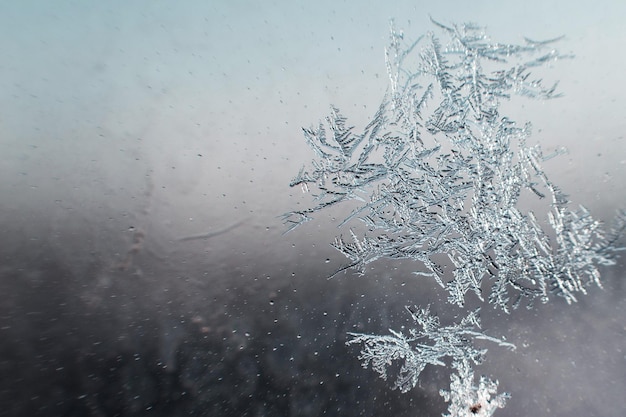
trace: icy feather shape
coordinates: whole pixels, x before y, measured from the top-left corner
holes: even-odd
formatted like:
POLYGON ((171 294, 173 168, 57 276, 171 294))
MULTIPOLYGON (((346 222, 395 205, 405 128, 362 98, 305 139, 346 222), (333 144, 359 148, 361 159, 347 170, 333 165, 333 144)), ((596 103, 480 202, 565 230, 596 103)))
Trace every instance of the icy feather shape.
MULTIPOLYGON (((432 33, 406 45, 403 34, 393 29, 385 56, 390 83, 388 92, 370 123, 358 135, 335 106, 324 124, 304 130, 304 137, 317 156, 309 168, 303 168, 290 185, 316 191, 314 207, 284 214, 285 223, 292 229, 311 219, 313 213, 352 199, 358 206, 339 226, 361 219, 368 231, 360 236, 351 228, 348 237, 338 236, 332 245, 351 261, 337 272, 353 268, 363 274, 367 264, 381 258, 410 259, 419 263, 414 275, 430 277, 447 290, 449 302, 463 307, 468 292, 508 313, 525 299, 529 309, 536 299, 546 303, 551 293, 571 303, 592 284, 601 285, 598 266, 614 264, 615 252, 625 249, 618 244, 626 229, 626 211, 619 212, 614 227, 607 234, 584 207, 573 208, 569 199, 542 169, 541 163, 563 151, 544 156, 539 146, 527 146, 531 124, 520 126, 500 113, 501 101, 515 94, 538 99, 557 98, 556 83, 548 87, 531 76, 530 69, 567 57, 549 48, 557 39, 542 41, 525 40, 523 45, 500 44, 491 41, 477 25, 448 26, 432 21, 446 35, 445 43, 432 33), (531 197, 546 203, 544 222, 520 202, 531 197), (483 296, 484 280, 491 283, 488 297, 483 296)), ((497 394, 497 382, 482 376, 476 387, 472 365, 482 362, 486 350, 474 347, 473 339, 487 340, 513 349, 512 345, 475 330, 480 327, 477 311, 471 312, 457 324, 443 327, 428 309, 408 309, 420 329, 411 329, 408 335, 391 330, 389 335, 350 334, 349 344, 361 344, 360 360, 386 379, 388 369, 395 361, 401 364, 393 387, 405 392, 416 386, 421 373, 427 365, 452 366, 450 390, 439 391, 449 405, 447 416, 491 416, 497 408, 504 407, 508 394, 497 394)))
POLYGON ((443 359, 451 358, 455 364, 469 361, 478 364, 482 362, 486 350, 473 347, 471 339, 483 339, 514 349, 512 344, 485 335, 473 329, 481 327, 478 312, 472 312, 459 323, 451 326, 441 326, 438 317, 430 314, 429 308, 412 310, 407 308, 414 320, 422 330, 411 329, 408 337, 400 332, 390 330, 391 335, 380 336, 354 333, 350 333, 351 339, 346 344, 363 344, 359 358, 366 369, 370 364, 372 369, 379 373, 383 379, 387 380, 387 367, 391 366, 393 361, 401 361, 402 365, 394 386, 402 392, 406 392, 415 387, 420 374, 427 365, 447 366, 443 359))
POLYGON ((333 106, 325 124, 303 130, 305 138, 317 156, 309 168, 303 168, 291 184, 315 192, 316 205, 308 209, 288 213, 284 216, 290 230, 309 220, 313 213, 349 200, 362 202, 341 225, 358 218, 365 223, 369 233, 360 236, 351 229, 349 239, 339 236, 332 245, 351 261, 347 267, 362 272, 367 264, 381 258, 410 259, 419 262, 415 275, 431 276, 448 291, 450 302, 463 307, 468 291, 507 312, 525 300, 529 308, 536 298, 545 303, 551 293, 571 302, 591 284, 600 284, 598 266, 613 263, 612 256, 618 248, 612 231, 606 239, 598 223, 584 208, 572 209, 569 199, 548 177, 541 167, 544 156, 539 146, 527 146, 531 124, 521 126, 499 113, 500 103, 514 94, 543 99, 556 97, 556 83, 546 88, 541 81, 532 79, 530 69, 567 57, 550 48, 554 40, 540 42, 527 39, 523 45, 493 43, 476 25, 447 26, 434 22, 447 38, 443 43, 433 32, 406 46, 403 35, 392 27, 389 46, 385 53, 390 84, 389 91, 372 120, 361 133, 355 133, 339 110, 333 106), (546 202, 550 229, 543 226, 532 211, 523 209, 519 203, 524 194, 546 202), (442 255, 454 269, 446 276, 441 263, 442 255), (483 294, 483 279, 492 282, 487 298, 483 294))

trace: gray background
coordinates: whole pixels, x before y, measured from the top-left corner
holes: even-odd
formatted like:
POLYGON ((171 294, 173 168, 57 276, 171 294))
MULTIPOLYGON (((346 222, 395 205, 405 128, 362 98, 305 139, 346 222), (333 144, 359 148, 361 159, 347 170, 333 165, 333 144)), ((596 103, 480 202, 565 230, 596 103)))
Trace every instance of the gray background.
MULTIPOLYGON (((387 86, 384 59, 390 17, 412 39, 433 28, 428 15, 445 23, 475 22, 486 26, 492 38, 505 43, 564 36, 557 49, 577 56, 540 71, 548 79, 559 79, 564 98, 547 102, 518 100, 506 110, 514 120, 534 123, 532 141, 548 151, 564 145, 570 153, 545 164, 546 172, 578 203, 582 203, 599 219, 609 221, 617 208, 626 206, 623 189, 626 172, 626 109, 624 2, 536 1, 519 2, 457 1, 421 2, 274 2, 224 1, 0 2, 0 228, 2 232, 0 364, 4 377, 0 389, 1 415, 176 415, 347 415, 373 415, 382 410, 400 415, 438 414, 442 405, 436 389, 447 385, 446 372, 428 371, 421 387, 402 396, 393 392, 370 370, 360 369, 355 350, 342 346, 346 331, 382 332, 408 324, 403 305, 436 302, 443 296, 433 284, 410 279, 411 264, 379 262, 366 277, 341 276, 326 280, 345 260, 327 245, 339 231, 334 226, 340 213, 322 213, 311 223, 283 237, 279 214, 310 203, 309 196, 287 186, 290 180, 311 157, 299 130, 326 116, 330 103, 340 108, 352 124, 363 127, 377 108, 387 86), (179 241, 182 237, 221 231, 236 226, 206 240, 179 241)), ((626 318, 621 263, 605 272, 605 290, 594 289, 574 307, 559 301, 505 317, 486 310, 483 319, 488 334, 505 336, 519 348, 513 353, 492 347, 480 371, 497 378, 514 397, 497 415, 623 415, 623 394, 626 389, 626 318)), ((440 311, 445 320, 456 313, 440 311)))

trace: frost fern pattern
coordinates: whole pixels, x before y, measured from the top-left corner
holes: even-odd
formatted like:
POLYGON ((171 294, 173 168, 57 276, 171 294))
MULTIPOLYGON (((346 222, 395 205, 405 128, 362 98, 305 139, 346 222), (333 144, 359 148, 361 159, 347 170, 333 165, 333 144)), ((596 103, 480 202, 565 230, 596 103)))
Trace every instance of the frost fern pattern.
POLYGON ((403 42, 404 35, 392 29, 390 45, 386 53, 390 84, 389 92, 372 120, 358 135, 334 106, 325 124, 304 130, 305 139, 318 156, 309 169, 303 168, 290 185, 317 190, 315 207, 285 214, 285 221, 293 228, 311 219, 312 213, 348 200, 355 200, 362 203, 341 225, 359 217, 371 232, 360 237, 350 230, 350 238, 337 237, 333 245, 351 261, 346 268, 354 268, 363 273, 367 264, 381 258, 411 259, 422 263, 415 275, 431 277, 448 290, 450 303, 463 306, 467 292, 472 291, 482 300, 481 282, 485 279, 492 281, 488 302, 508 312, 525 298, 531 307, 535 298, 547 302, 549 294, 563 297, 570 303, 591 284, 599 284, 598 266, 612 264, 612 248, 604 237, 600 225, 583 207, 572 209, 566 194, 545 175, 540 163, 559 153, 544 155, 539 146, 528 146, 526 141, 532 131, 529 122, 522 127, 499 113, 500 102, 514 94, 546 99, 556 97, 554 85, 545 88, 540 81, 531 79, 530 68, 566 57, 552 50, 530 60, 522 60, 525 56, 539 53, 554 41, 535 42, 527 39, 524 45, 493 44, 475 25, 449 27, 435 23, 450 39, 445 48, 433 33, 407 46, 403 42), (549 222, 552 232, 543 230, 534 212, 519 208, 520 198, 526 194, 550 201, 549 222), (447 280, 437 255, 444 255, 453 267, 452 279, 447 280), (417 55, 416 46, 424 44, 417 55))
POLYGON ((502 346, 515 349, 512 344, 485 335, 473 329, 480 328, 480 319, 477 311, 471 313, 458 324, 450 326, 442 327, 437 316, 431 315, 429 307, 418 310, 406 307, 413 319, 423 330, 411 329, 408 337, 391 329, 391 336, 376 336, 353 333, 349 333, 353 337, 347 344, 363 344, 364 347, 359 357, 365 368, 369 365, 385 379, 387 379, 386 367, 390 365, 390 360, 403 360, 404 362, 394 386, 402 392, 407 392, 417 384, 419 375, 427 365, 445 366, 444 358, 451 358, 454 364, 469 363, 480 364, 483 360, 486 350, 476 348, 469 342, 473 339, 481 339, 495 342, 502 346))
MULTIPOLYGON (((338 273, 352 268, 363 275, 368 264, 382 258, 416 260, 415 276, 432 278, 447 291, 449 303, 463 308, 468 292, 508 314, 522 303, 531 309, 534 301, 547 302, 551 296, 563 297, 570 304, 592 284, 600 285, 599 266, 613 264, 618 240, 626 226, 626 212, 620 213, 616 226, 606 237, 599 224, 584 207, 574 207, 566 195, 544 172, 541 163, 563 152, 559 150, 547 155, 527 142, 532 130, 530 123, 520 125, 500 113, 502 102, 516 95, 545 100, 557 97, 556 84, 547 86, 531 76, 531 69, 568 57, 550 48, 557 39, 539 42, 528 39, 520 45, 491 42, 480 27, 471 24, 448 26, 432 21, 444 42, 432 32, 409 44, 393 26, 385 58, 390 83, 388 91, 374 117, 360 134, 334 106, 324 123, 304 130, 304 137, 316 156, 309 167, 302 168, 290 185, 315 193, 315 206, 285 214, 284 219, 290 230, 310 220, 313 213, 351 200, 358 206, 342 223, 340 227, 359 219, 367 232, 360 234, 350 227, 348 237, 338 236, 332 245, 350 260, 338 273), (542 201, 544 222, 529 208, 542 201), (489 294, 483 294, 484 280, 489 282, 489 294)), ((421 328, 406 335, 393 331, 387 336, 353 334, 349 344, 362 344, 361 360, 386 378, 386 369, 394 360, 403 362, 394 386, 404 392, 414 387, 425 365, 444 365, 443 358, 450 358, 453 370, 450 389, 440 393, 449 404, 450 415, 491 415, 496 408, 504 406, 506 394, 496 395, 497 382, 483 377, 475 387, 472 364, 480 363, 485 352, 471 347, 472 338, 507 344, 471 329, 479 327, 478 312, 472 312, 458 324, 442 328, 427 310, 409 311, 421 328)))

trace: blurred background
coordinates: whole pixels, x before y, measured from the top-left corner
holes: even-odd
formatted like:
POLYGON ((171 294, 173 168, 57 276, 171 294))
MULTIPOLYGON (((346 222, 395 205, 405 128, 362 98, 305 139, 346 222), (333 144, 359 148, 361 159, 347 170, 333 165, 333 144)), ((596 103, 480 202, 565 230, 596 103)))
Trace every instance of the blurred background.
MULTIPOLYGON (((510 43, 564 36, 557 49, 577 56, 540 70, 540 77, 557 80, 564 98, 545 102, 516 99, 506 114, 518 122, 533 122, 532 142, 547 150, 565 146, 570 153, 545 163, 546 172, 578 203, 584 204, 597 219, 610 221, 616 209, 625 207, 626 148, 625 3, 616 0, 495 2, 481 1, 317 1, 313 2, 193 1, 82 2, 66 1, 0 1, 0 416, 392 416, 439 415, 446 407, 437 391, 450 383, 445 369, 426 369, 420 386, 403 395, 358 362, 358 348, 345 346, 346 331, 380 333, 410 325, 404 305, 430 303, 446 324, 463 312, 448 309, 443 292, 432 282, 415 280, 410 263, 377 261, 363 278, 349 272, 327 280, 346 260, 330 247, 342 214, 329 211, 285 236, 280 214, 310 204, 310 196, 287 184, 313 158, 300 131, 325 117, 332 103, 358 128, 364 127, 377 108, 387 88, 384 54, 391 17, 410 39, 434 29, 428 16, 447 24, 473 22, 486 26, 491 39, 510 43)), ((484 331, 518 345, 515 353, 491 345, 486 362, 476 370, 500 381, 500 389, 513 395, 499 416, 623 416, 626 381, 626 309, 623 258, 616 267, 604 269, 604 289, 594 288, 574 306, 559 300, 505 316, 486 308, 483 312, 484 331)))

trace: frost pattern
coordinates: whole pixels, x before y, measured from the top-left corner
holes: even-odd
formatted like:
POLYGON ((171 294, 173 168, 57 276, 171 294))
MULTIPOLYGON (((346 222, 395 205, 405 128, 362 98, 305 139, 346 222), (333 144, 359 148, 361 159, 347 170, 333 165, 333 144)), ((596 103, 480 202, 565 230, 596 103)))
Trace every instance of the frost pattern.
MULTIPOLYGON (((402 365, 393 387, 404 393, 416 386, 420 374, 427 365, 447 366, 443 359, 452 359, 456 365, 470 361, 476 364, 482 363, 486 349, 479 349, 473 346, 471 339, 478 339, 487 340, 512 349, 516 348, 511 344, 473 330, 480 327, 480 320, 477 311, 472 312, 459 323, 451 326, 442 327, 437 316, 431 315, 429 309, 416 309, 407 308, 413 319, 422 330, 411 329, 408 336, 390 329, 391 335, 378 336, 354 333, 348 333, 353 338, 347 344, 363 344, 359 358, 365 368, 371 365, 372 369, 379 373, 383 379, 387 380, 387 368, 395 361, 401 361, 402 365)), ((463 374, 463 378, 469 377, 463 374)))
MULTIPOLYGON (((573 303, 592 284, 600 286, 599 266, 614 264, 615 252, 625 249, 618 244, 626 229, 626 211, 619 212, 613 229, 605 234, 600 225, 583 206, 574 206, 562 190, 547 177, 540 164, 565 151, 560 149, 546 156, 540 147, 526 144, 531 132, 530 122, 521 126, 500 113, 502 101, 517 95, 540 99, 558 98, 557 83, 548 86, 531 76, 531 69, 568 57, 551 48, 556 39, 545 41, 526 40, 522 45, 503 44, 491 41, 479 26, 471 24, 448 26, 432 21, 446 39, 444 43, 432 32, 409 44, 392 25, 390 43, 385 55, 390 86, 375 116, 359 134, 335 106, 323 123, 303 130, 305 139, 316 155, 310 166, 302 168, 290 186, 300 186, 305 193, 314 190, 315 206, 283 215, 289 231, 310 220, 313 213, 351 200, 358 205, 339 227, 360 219, 367 230, 363 235, 350 228, 348 237, 338 236, 332 245, 351 261, 337 273, 352 268, 363 274, 368 264, 381 258, 414 260, 419 264, 413 274, 432 278, 448 292, 448 302, 463 308, 467 292, 508 313, 523 302, 531 309, 535 300, 547 302, 552 294, 573 303), (531 208, 543 201, 545 217, 541 221, 531 208), (483 295, 484 281, 490 281, 489 294, 483 295)), ((473 347, 473 339, 483 339, 509 347, 514 346, 475 330, 480 327, 477 310, 456 324, 443 327, 427 309, 408 309, 420 329, 411 329, 408 335, 391 330, 389 335, 350 334, 349 344, 362 345, 360 360, 387 379, 388 367, 395 362, 402 363, 393 387, 405 392, 413 388, 426 365, 452 366, 450 389, 439 391, 449 405, 449 416, 491 416, 497 408, 504 407, 508 394, 497 394, 497 382, 483 376, 475 386, 472 365, 481 363, 486 351, 473 347)))
POLYGON ((325 123, 304 130, 305 139, 316 155, 310 167, 302 169, 290 185, 301 186, 304 191, 315 190, 316 206, 284 215, 290 230, 309 220, 314 212, 351 200, 360 204, 340 225, 359 218, 369 232, 359 236, 350 228, 350 237, 339 236, 332 245, 351 261, 343 270, 353 268, 363 274, 367 264, 381 258, 408 259, 420 262, 414 274, 431 277, 448 291, 450 303, 462 306, 469 291, 483 301, 482 280, 492 282, 487 302, 508 312, 526 299, 529 309, 536 299, 546 302, 550 293, 562 297, 570 303, 591 284, 600 285, 598 266, 613 264, 612 256, 616 248, 604 236, 599 224, 584 207, 572 208, 567 195, 547 177, 541 166, 542 162, 562 152, 544 155, 540 147, 526 145, 531 129, 530 123, 521 126, 499 113, 501 102, 514 94, 543 99, 557 97, 555 84, 545 87, 541 81, 530 77, 532 68, 567 57, 552 49, 542 53, 556 40, 539 42, 526 39, 523 45, 493 43, 476 25, 447 26, 433 22, 449 38, 445 45, 431 33, 406 46, 403 34, 392 28, 386 59, 390 82, 389 90, 373 119, 361 133, 357 134, 337 108, 333 107, 325 123), (533 198, 547 201, 549 227, 545 227, 532 210, 522 208, 533 198), (453 265, 452 274, 444 272, 443 263, 453 265))
POLYGON ((440 394, 443 396, 445 401, 450 403, 448 409, 449 414, 445 414, 444 417, 484 417, 491 416, 499 408, 503 408, 510 395, 506 393, 497 394, 498 382, 490 379, 484 376, 481 376, 478 387, 474 386, 474 373, 467 361, 465 360, 458 362, 454 362, 452 366, 459 372, 451 374, 451 381, 450 390, 440 390, 440 394))

